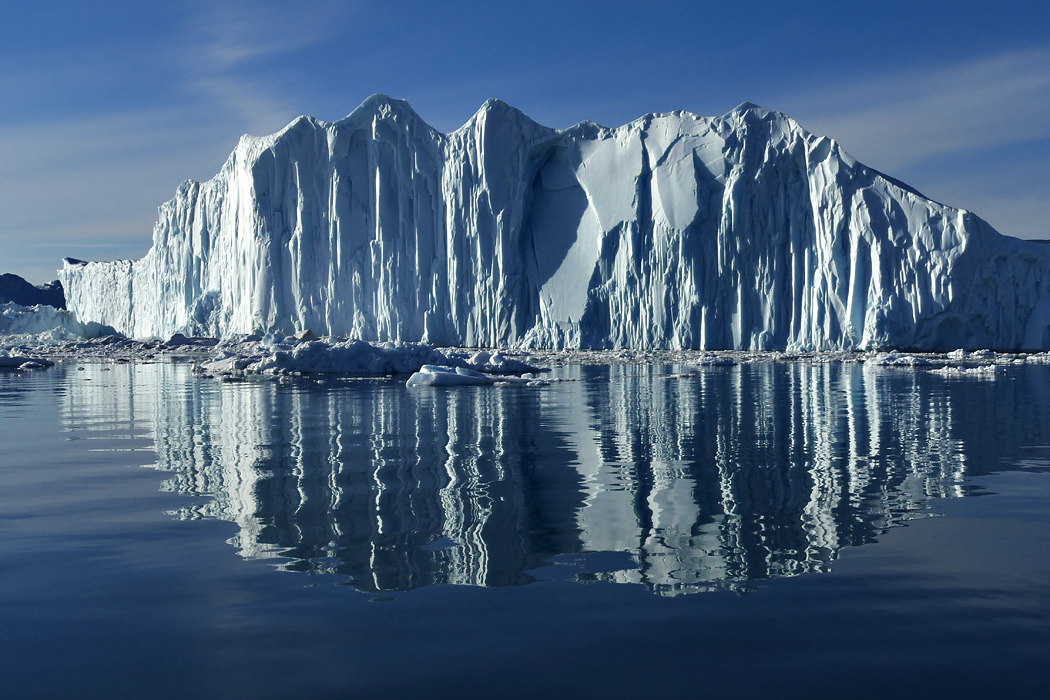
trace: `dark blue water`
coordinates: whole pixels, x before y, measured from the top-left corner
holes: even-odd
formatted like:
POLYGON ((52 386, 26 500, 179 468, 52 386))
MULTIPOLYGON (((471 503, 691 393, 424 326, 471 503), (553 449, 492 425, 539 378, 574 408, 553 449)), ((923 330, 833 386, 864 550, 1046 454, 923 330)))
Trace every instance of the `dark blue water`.
POLYGON ((765 364, 689 371, 670 366, 583 366, 558 370, 569 381, 545 387, 406 388, 402 380, 305 379, 233 383, 199 379, 183 364, 67 364, 43 372, 0 372, 0 687, 4 697, 309 698, 370 697, 983 697, 1045 692, 1050 667, 1050 367, 1014 366, 991 379, 845 364, 765 364))

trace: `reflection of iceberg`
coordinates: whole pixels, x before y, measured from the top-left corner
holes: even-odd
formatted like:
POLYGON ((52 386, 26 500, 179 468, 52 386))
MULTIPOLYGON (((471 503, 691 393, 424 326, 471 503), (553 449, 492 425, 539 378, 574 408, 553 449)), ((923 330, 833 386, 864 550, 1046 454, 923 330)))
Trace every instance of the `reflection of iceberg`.
POLYGON ((76 425, 99 413, 101 400, 109 417, 151 425, 159 467, 172 472, 164 487, 185 494, 214 496, 209 502, 180 510, 181 517, 212 517, 236 523, 239 532, 231 541, 246 558, 274 557, 287 570, 343 574, 362 591, 399 590, 440 583, 494 586, 527 582, 531 571, 560 553, 626 552, 635 563, 632 567, 590 573, 582 578, 641 583, 664 595, 826 570, 843 548, 873 541, 881 532, 925 513, 932 499, 963 495, 962 477, 996 467, 1003 447, 1048 438, 1047 419, 1020 421, 1019 407, 1045 404, 1044 368, 1020 368, 1031 380, 1005 383, 947 383, 930 373, 846 364, 709 367, 685 376, 670 376, 664 366, 570 367, 580 380, 544 388, 490 387, 409 390, 399 380, 229 384, 198 382, 184 366, 117 366, 103 388, 79 379, 103 378, 96 366, 69 381, 67 419, 76 425), (984 431, 991 421, 1010 433, 987 438, 984 431))
POLYGON ((736 371, 710 370, 694 381, 660 380, 651 367, 614 368, 627 375, 618 380, 589 386, 591 414, 597 416, 599 406, 618 406, 592 434, 576 431, 589 445, 579 445, 579 454, 590 453, 587 505, 579 514, 584 548, 636 549, 641 567, 604 576, 609 580, 645 582, 663 593, 824 570, 842 547, 871 541, 879 533, 924 511, 929 500, 958 488, 965 471, 962 445, 949 435, 951 406, 924 406, 915 401, 922 375, 888 376, 852 367, 766 365, 736 371))
POLYGON ((68 259, 59 273, 71 311, 81 320, 103 323, 134 338, 302 331, 380 341, 397 340, 482 347, 522 344, 539 347, 747 349, 955 348, 1050 349, 1050 248, 1001 235, 969 212, 944 206, 856 161, 831 139, 809 133, 787 116, 746 103, 719 118, 679 112, 650 114, 612 130, 586 121, 566 130, 551 130, 498 100, 489 100, 463 127, 446 135, 433 129, 405 102, 374 94, 346 118, 330 124, 302 116, 271 137, 243 137, 218 174, 208 182, 185 182, 161 208, 150 251, 141 260, 85 263, 68 259))

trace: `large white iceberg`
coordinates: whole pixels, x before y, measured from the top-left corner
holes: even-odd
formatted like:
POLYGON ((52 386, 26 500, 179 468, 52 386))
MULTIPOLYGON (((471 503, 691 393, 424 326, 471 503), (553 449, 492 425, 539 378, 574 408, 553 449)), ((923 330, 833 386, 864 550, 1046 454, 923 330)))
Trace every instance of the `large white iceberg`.
POLYGON ((96 321, 133 337, 303 331, 375 341, 420 341, 443 346, 841 350, 892 347, 931 350, 963 348, 1050 349, 1050 246, 1003 236, 969 212, 941 205, 854 160, 829 138, 810 134, 785 115, 746 104, 717 119, 682 112, 651 114, 613 130, 586 121, 563 131, 543 127, 502 102, 490 100, 461 128, 447 135, 431 128, 404 102, 376 94, 346 118, 330 124, 303 116, 272 137, 243 137, 217 177, 205 183, 187 181, 161 210, 152 248, 141 261, 68 263, 60 273, 70 309, 83 321, 96 321))

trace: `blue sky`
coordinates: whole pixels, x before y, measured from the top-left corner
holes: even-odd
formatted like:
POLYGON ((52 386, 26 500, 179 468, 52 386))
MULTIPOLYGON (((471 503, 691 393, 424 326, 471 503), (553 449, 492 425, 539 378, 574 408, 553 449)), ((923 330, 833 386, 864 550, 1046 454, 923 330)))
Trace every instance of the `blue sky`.
POLYGON ((856 158, 902 180, 940 202, 973 210, 1005 234, 1050 239, 1050 9, 1035 2, 646 2, 244 2, 173 0, 166 2, 62 2, 6 4, 0 24, 0 272, 16 272, 37 283, 53 279, 63 256, 100 260, 141 257, 149 247, 157 209, 184 179, 206 180, 217 172, 242 133, 271 134, 302 113, 328 120, 340 119, 375 91, 406 99, 432 125, 447 132, 461 125, 488 97, 499 97, 546 125, 563 128, 585 119, 616 127, 646 113, 679 109, 719 116, 745 100, 787 113, 812 132, 832 135, 856 158))

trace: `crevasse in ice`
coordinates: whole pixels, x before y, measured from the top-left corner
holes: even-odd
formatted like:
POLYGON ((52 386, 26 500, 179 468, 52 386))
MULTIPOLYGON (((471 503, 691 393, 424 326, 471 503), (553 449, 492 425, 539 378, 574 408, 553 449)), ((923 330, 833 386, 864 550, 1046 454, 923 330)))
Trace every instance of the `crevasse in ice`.
POLYGON ((1050 349, 1050 247, 1001 235, 972 213, 942 205, 853 159, 831 139, 810 134, 785 115, 745 103, 723 117, 707 118, 684 112, 651 114, 613 130, 586 121, 563 131, 544 127, 500 101, 490 99, 461 129, 445 134, 432 129, 404 102, 376 94, 345 118, 330 124, 302 116, 274 136, 243 137, 218 175, 207 183, 185 182, 161 209, 152 248, 141 261, 67 263, 60 274, 70 308, 81 321, 95 321, 134 337, 301 331, 379 341, 421 341, 439 345, 484 346, 828 350, 891 347, 937 350, 961 348, 1050 349))

